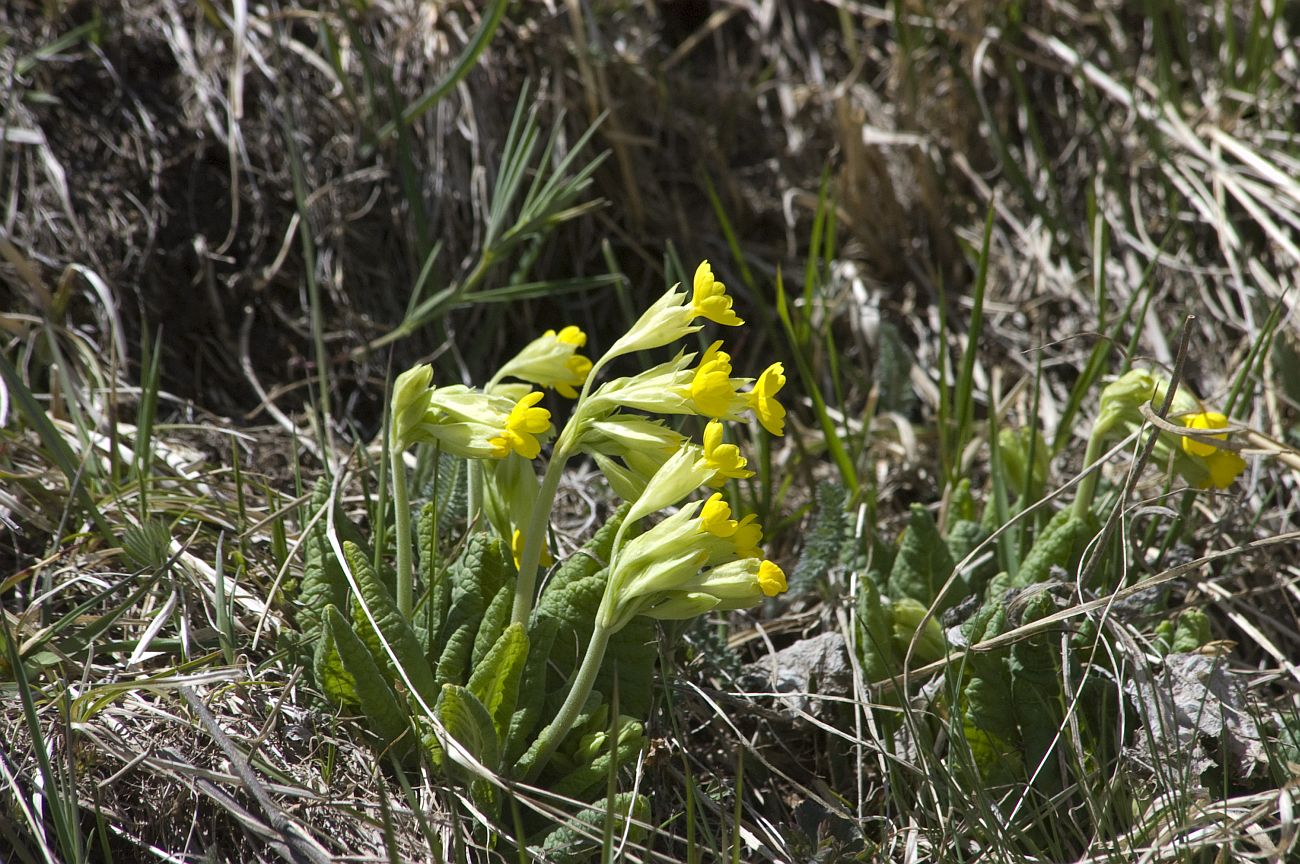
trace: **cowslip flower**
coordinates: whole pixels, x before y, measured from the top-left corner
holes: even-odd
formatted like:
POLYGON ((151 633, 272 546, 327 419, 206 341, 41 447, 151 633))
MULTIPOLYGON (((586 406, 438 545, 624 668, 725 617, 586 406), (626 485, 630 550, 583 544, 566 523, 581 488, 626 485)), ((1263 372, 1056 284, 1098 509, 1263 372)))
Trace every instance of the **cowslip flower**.
POLYGON ((712 475, 712 469, 703 458, 702 448, 693 444, 684 444, 673 454, 649 480, 641 494, 637 497, 625 519, 626 524, 633 524, 639 519, 674 505, 704 484, 712 475))
MULTIPOLYGON (((489 440, 504 427, 512 401, 506 397, 487 394, 461 384, 442 387, 427 387, 417 401, 424 409, 417 422, 412 411, 403 408, 395 397, 393 419, 394 449, 403 449, 419 442, 435 444, 447 452, 470 459, 485 459, 498 458, 489 440)), ((406 382, 398 381, 406 387, 428 379, 421 372, 406 382)))
MULTIPOLYGON (((1180 443, 1183 452, 1204 469, 1205 476, 1199 479, 1198 485, 1202 488, 1227 489, 1245 469, 1247 464, 1239 455, 1232 451, 1217 447, 1201 437, 1181 436, 1180 443)), ((1229 426, 1228 418, 1220 412, 1204 411, 1188 416, 1184 425, 1189 428, 1202 430, 1225 429, 1229 426)), ((1227 441, 1227 433, 1210 436, 1214 440, 1227 441)))
POLYGON ((576 351, 586 345, 587 336, 579 327, 571 325, 558 330, 548 330, 530 343, 498 371, 496 379, 512 377, 555 390, 567 398, 577 398, 577 388, 583 385, 592 368, 592 360, 576 351))
POLYGON ((756 380, 752 389, 746 396, 749 405, 755 416, 766 430, 773 435, 780 437, 784 432, 785 408, 776 400, 776 395, 786 383, 783 364, 778 362, 770 365, 756 380))
POLYGON ((500 433, 488 440, 493 449, 493 457, 503 458, 514 452, 530 460, 539 456, 541 445, 537 436, 547 431, 550 427, 550 412, 544 408, 534 407, 544 397, 541 391, 535 391, 526 395, 513 406, 500 433))
POLYGON ((680 283, 672 287, 649 307, 632 327, 613 345, 602 359, 602 364, 618 356, 671 344, 701 329, 701 325, 694 323, 697 318, 703 318, 728 326, 738 326, 744 322, 732 310, 733 299, 726 293, 724 284, 715 280, 707 259, 697 267, 693 281, 692 296, 688 304, 686 293, 680 290, 680 283))
POLYGON ((738 445, 723 443, 723 424, 717 420, 711 420, 706 426, 703 438, 703 447, 700 452, 698 468, 707 472, 707 484, 716 487, 723 486, 728 479, 745 479, 754 475, 753 471, 746 469, 747 459, 741 455, 738 445))
POLYGON ((731 377, 732 368, 730 355, 721 349, 722 341, 715 341, 703 354, 699 364, 692 376, 690 386, 681 395, 689 395, 690 403, 696 413, 713 418, 735 419, 747 404, 747 400, 737 392, 739 386, 746 383, 749 379, 735 379, 731 377))
POLYGON ((693 280, 692 310, 695 316, 706 318, 716 323, 728 326, 738 326, 744 323, 732 309, 733 300, 726 292, 724 284, 715 279, 708 261, 704 259, 696 269, 693 280))

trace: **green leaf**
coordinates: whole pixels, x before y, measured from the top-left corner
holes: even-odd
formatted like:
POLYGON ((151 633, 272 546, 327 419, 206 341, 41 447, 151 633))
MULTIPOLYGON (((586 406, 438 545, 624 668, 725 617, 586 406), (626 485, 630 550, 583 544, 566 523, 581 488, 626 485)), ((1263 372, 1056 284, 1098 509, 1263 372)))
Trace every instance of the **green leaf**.
MULTIPOLYGON (((1036 789, 1049 796, 1060 790, 1061 780, 1058 757, 1049 754, 1063 716, 1063 701, 1057 632, 1051 631, 1037 634, 1012 644, 1007 665, 1011 676, 1011 697, 1022 742, 1026 772, 1033 772, 1041 761, 1046 760, 1035 784, 1036 789)), ((1051 597, 1046 591, 1037 594, 1028 601, 1021 621, 1027 624, 1051 614, 1056 609, 1051 597)))
MULTIPOLYGON (((620 711, 643 717, 649 712, 653 685, 656 633, 652 619, 638 616, 610 638, 594 687, 605 694, 613 693, 617 682, 620 711)), ((551 618, 556 622, 557 634, 551 656, 554 671, 561 683, 574 673, 581 661, 592 633, 593 623, 606 583, 607 571, 602 570, 595 575, 558 585, 549 585, 535 611, 537 618, 551 618)))
POLYGON ((345 705, 359 705, 355 678, 344 665, 336 645, 336 640, 332 629, 328 623, 329 610, 338 611, 332 604, 326 607, 325 625, 321 627, 316 643, 313 661, 313 674, 318 685, 327 697, 337 703, 345 705))
MULTIPOLYGON (((550 655, 556 688, 562 685, 577 669, 592 633, 592 624, 606 584, 607 574, 605 570, 616 534, 631 505, 623 504, 584 546, 559 565, 534 610, 534 624, 543 618, 553 620, 557 634, 550 655)), ((620 712, 645 717, 650 709, 655 659, 656 630, 652 619, 637 617, 611 638, 594 688, 611 695, 617 685, 620 712)))
MULTIPOLYGON (((990 651, 969 652, 966 658, 966 671, 969 677, 963 689, 963 730, 976 764, 986 782, 999 785, 1010 783, 1021 778, 1020 732, 1013 704, 1011 677, 1008 665, 1008 649, 1001 648, 990 651)), ((968 643, 972 645, 1003 633, 1008 630, 1004 607, 996 602, 984 605, 963 627, 963 633, 968 643)))
MULTIPOLYGON (((954 563, 933 519, 927 509, 919 504, 912 504, 909 526, 904 530, 888 581, 888 593, 891 598, 909 597, 928 606, 934 600, 937 593, 952 572, 954 563)), ((956 590, 947 593, 937 611, 942 611, 960 600, 956 590)))
POLYGON ((922 666, 945 658, 947 644, 940 623, 935 616, 925 617, 927 608, 911 598, 905 597, 892 602, 892 630, 896 655, 900 658, 906 657, 907 650, 922 621, 925 621, 911 659, 911 667, 922 666))
POLYGON ((438 683, 461 683, 465 680, 474 645, 474 639, 484 619, 489 602, 508 582, 508 568, 513 569, 507 562, 501 540, 479 531, 468 538, 460 556, 448 571, 450 585, 450 608, 440 631, 445 641, 438 660, 438 683))
MULTIPOLYGON (((971 520, 960 520, 952 524, 944 540, 950 556, 955 564, 963 560, 989 536, 979 522, 971 520)), ((988 560, 975 569, 964 572, 950 590, 950 597, 957 603, 964 599, 982 591, 989 578, 993 575, 992 571, 995 565, 995 560, 991 555, 988 560)))
POLYGON ((361 598, 373 617, 377 632, 359 603, 354 609, 353 619, 357 634, 372 654, 388 670, 392 682, 403 681, 403 671, 411 686, 429 705, 438 696, 435 680, 415 631, 399 611, 389 590, 380 580, 370 564, 369 556, 354 543, 345 541, 344 551, 361 593, 361 598), (385 641, 392 652, 392 657, 384 647, 385 641))
POLYGON ((558 566, 548 583, 547 592, 562 592, 572 583, 595 575, 605 568, 608 563, 614 539, 631 505, 625 502, 585 544, 558 566))
POLYGON ((492 600, 485 613, 476 635, 471 656, 471 668, 477 668, 485 655, 503 633, 511 616, 514 594, 513 585, 503 585, 492 600))
MULTIPOLYGON (((499 743, 489 712, 467 688, 452 684, 445 684, 433 710, 449 736, 459 743, 471 757, 491 771, 497 771, 500 763, 499 743)), ((495 791, 490 784, 460 766, 441 749, 433 754, 435 759, 449 775, 469 785, 474 798, 481 803, 492 802, 495 791)))
POLYGON ((437 556, 435 526, 440 523, 433 503, 429 502, 422 508, 417 529, 417 540, 419 556, 419 571, 421 580, 428 588, 428 597, 416 610, 416 629, 423 632, 426 655, 433 662, 433 646, 440 646, 445 635, 443 631, 451 603, 451 580, 446 568, 437 556))
POLYGON ((1061 567, 1070 572, 1077 567, 1086 546, 1094 535, 1094 529, 1089 520, 1077 518, 1067 509, 1055 514, 1026 555, 1014 577, 1007 587, 1020 588, 1049 580, 1053 567, 1061 567))
POLYGON ((978 521, 976 505, 972 494, 970 479, 962 478, 953 489, 948 506, 948 525, 964 521, 978 521))
POLYGON ((626 833, 632 845, 643 843, 648 832, 636 822, 647 823, 650 814, 649 801, 646 796, 630 792, 616 794, 612 800, 599 803, 580 812, 571 820, 547 833, 541 845, 537 859, 557 864, 581 864, 589 860, 599 845, 599 840, 607 831, 618 839, 626 833))
POLYGON ((884 605, 874 580, 868 576, 862 580, 859 594, 857 625, 858 645, 864 672, 869 682, 877 682, 893 677, 899 670, 900 663, 894 645, 892 609, 884 605))
POLYGON ((491 717, 499 740, 505 741, 516 704, 520 685, 529 654, 529 640, 522 624, 515 623, 507 627, 481 660, 476 664, 467 686, 468 690, 484 705, 491 717))
POLYGON ((1175 653, 1190 653, 1196 651, 1212 640, 1212 634, 1208 616, 1201 609, 1185 609, 1174 617, 1160 623, 1156 629, 1155 647, 1162 656, 1175 653))
POLYGON ((514 712, 511 718, 505 751, 505 765, 515 764, 530 744, 529 736, 541 715, 545 703, 548 666, 557 631, 557 621, 551 617, 534 617, 528 632, 530 647, 514 712))
POLYGON ((345 609, 348 593, 347 580, 329 542, 327 518, 324 512, 330 497, 330 483, 323 476, 316 484, 307 506, 305 515, 307 521, 320 514, 303 539, 304 569, 299 589, 296 607, 296 620, 305 645, 311 645, 319 638, 326 607, 330 605, 345 609))
POLYGON ((337 658, 339 669, 331 665, 322 670, 319 659, 317 676, 329 693, 327 681, 336 681, 339 685, 350 684, 354 695, 369 723, 369 729, 387 746, 400 741, 399 748, 402 754, 410 750, 410 742, 408 716, 368 648, 352 630, 347 620, 333 605, 327 607, 321 645, 331 645, 325 651, 337 658))
POLYGON ((558 795, 584 800, 607 784, 610 771, 615 772, 635 759, 645 744, 643 727, 641 723, 629 717, 624 716, 617 732, 615 745, 611 750, 608 740, 608 732, 604 729, 589 733, 579 742, 581 761, 561 777, 548 783, 548 788, 558 795))

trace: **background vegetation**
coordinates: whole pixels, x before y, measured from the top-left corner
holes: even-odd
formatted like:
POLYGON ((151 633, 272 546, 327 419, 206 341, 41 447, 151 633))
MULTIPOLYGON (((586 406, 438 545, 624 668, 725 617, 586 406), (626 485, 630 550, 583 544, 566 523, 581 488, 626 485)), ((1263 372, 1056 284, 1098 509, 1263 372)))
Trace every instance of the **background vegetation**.
MULTIPOLYGON (((638 788, 654 793, 648 848, 622 848, 624 860, 1220 860, 1291 855, 1297 747, 1296 430, 1300 375, 1294 311, 1300 208, 1298 6, 1273 0, 1050 2, 654 2, 426 3, 52 2, 0 6, 0 373, 0 687, 0 840, 16 860, 241 860, 345 855, 404 860, 499 860, 505 852, 456 792, 389 770, 343 717, 321 710, 286 649, 308 492, 318 475, 348 477, 344 505, 363 524, 382 526, 375 438, 390 372, 428 358, 440 381, 478 382, 538 331, 576 322, 606 347, 632 314, 707 257, 752 325, 736 356, 787 363, 791 430, 782 441, 753 441, 761 476, 740 491, 763 519, 793 591, 755 615, 693 628, 665 641, 638 788), (1129 452, 1113 457, 1105 481, 1116 525, 1097 553, 1106 581, 1060 577, 1054 609, 1115 634, 1100 683, 1120 724, 1112 748, 1073 750, 1061 786, 1043 795, 1007 793, 962 760, 935 672, 909 662, 904 700, 863 673, 855 624, 870 563, 839 554, 845 538, 888 549, 923 504, 946 532, 960 478, 1002 536, 996 560, 1020 560, 1036 530, 1008 492, 999 430, 1041 430, 1028 502, 1075 482, 1101 384, 1130 365, 1176 371, 1183 383, 1245 426, 1250 468, 1228 491, 1196 494, 1154 466, 1126 484, 1129 452), (1168 662, 1181 610, 1204 610, 1204 629, 1182 644, 1210 661, 1168 662), (771 676, 772 654, 794 647, 803 674, 771 676), (1139 582, 1161 588, 1126 604, 1139 582)), ((579 468, 566 477, 562 544, 577 545, 607 506, 579 468)))

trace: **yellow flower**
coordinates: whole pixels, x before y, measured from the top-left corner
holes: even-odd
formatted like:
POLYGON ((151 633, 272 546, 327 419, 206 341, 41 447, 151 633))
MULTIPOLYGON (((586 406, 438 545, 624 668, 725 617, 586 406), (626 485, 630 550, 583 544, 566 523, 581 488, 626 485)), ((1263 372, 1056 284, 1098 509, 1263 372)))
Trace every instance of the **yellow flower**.
POLYGON ((528 459, 536 458, 540 452, 540 443, 535 436, 544 432, 550 427, 550 413, 547 409, 534 407, 544 396, 539 390, 526 395, 511 409, 501 434, 489 440, 493 448, 493 455, 498 458, 503 458, 511 452, 516 452, 528 459))
POLYGON ((557 333, 553 330, 548 330, 544 335, 549 337, 553 337, 559 342, 564 344, 571 345, 577 348, 585 347, 587 340, 587 336, 580 328, 575 325, 570 325, 563 328, 557 333))
POLYGON ((587 336, 580 328, 570 325, 558 331, 549 330, 531 342, 500 369, 494 380, 511 377, 553 389, 568 398, 577 398, 577 387, 582 386, 592 368, 592 360, 575 352, 587 342, 587 336))
POLYGON ((715 418, 722 418, 733 414, 736 401, 736 382, 730 377, 732 369, 730 354, 720 350, 722 342, 713 343, 705 352, 694 374, 690 387, 691 398, 698 413, 715 418))
POLYGON ((759 544, 762 539, 762 531, 760 526, 756 524, 756 517, 753 513, 742 518, 737 524, 735 533, 731 537, 738 558, 762 558, 762 553, 759 544))
POLYGON ((673 343, 684 337, 701 329, 701 325, 692 324, 694 316, 693 308, 685 304, 686 296, 676 284, 651 305, 631 328, 611 346, 602 359, 602 365, 620 356, 637 351, 652 349, 673 343))
POLYGON ((726 294, 724 284, 715 280, 709 263, 706 259, 698 267, 694 275, 692 306, 694 316, 706 318, 720 324, 730 326, 738 326, 744 323, 732 309, 733 299, 726 294))
POLYGON ((719 538, 725 538, 732 537, 736 532, 738 524, 735 520, 731 519, 731 510, 721 493, 713 493, 704 504, 701 509, 699 519, 703 530, 719 538))
POLYGON ((761 560, 757 576, 759 586, 766 597, 773 597, 786 591, 788 586, 785 575, 779 566, 768 560, 761 560))
MULTIPOLYGON (((511 540, 511 551, 516 570, 519 568, 525 543, 525 539, 520 529, 514 529, 511 540)), ((544 544, 543 546, 538 564, 543 568, 548 568, 554 563, 554 559, 544 544)))
POLYGON ((1247 462, 1234 452, 1225 450, 1218 450, 1205 459, 1205 466, 1208 472, 1208 479, 1202 484, 1202 488, 1210 488, 1225 489, 1231 486, 1236 479, 1247 467, 1247 462))
POLYGON ((784 429, 785 408, 775 399, 776 395, 786 383, 783 364, 778 362, 771 365, 759 376, 752 389, 747 395, 750 406, 757 418, 766 430, 776 436, 782 436, 784 429))
MULTIPOLYGON (((1195 414, 1188 418, 1185 424, 1188 428, 1201 430, 1222 429, 1228 427, 1228 420, 1222 413, 1210 411, 1195 414)), ((1181 447, 1187 454, 1198 457, 1209 457, 1219 449, 1202 438, 1193 438, 1185 436, 1181 438, 1181 447)), ((1227 433, 1211 436, 1216 440, 1227 440, 1227 433)))
POLYGON ((753 476, 754 472, 746 469, 747 460, 741 455, 737 445, 723 443, 723 427, 720 421, 712 420, 706 426, 703 438, 703 452, 698 464, 712 472, 709 484, 716 487, 724 484, 727 479, 743 479, 753 476))
MULTIPOLYGON (((1215 446, 1205 439, 1182 436, 1180 440, 1182 450, 1205 468, 1205 477, 1198 483, 1203 488, 1227 489, 1248 465, 1237 453, 1215 446)), ((1188 428, 1205 430, 1226 429, 1229 425, 1228 418, 1220 412, 1204 411, 1189 416, 1185 424, 1188 428)), ((1211 436, 1213 440, 1227 441, 1227 433, 1211 436)))

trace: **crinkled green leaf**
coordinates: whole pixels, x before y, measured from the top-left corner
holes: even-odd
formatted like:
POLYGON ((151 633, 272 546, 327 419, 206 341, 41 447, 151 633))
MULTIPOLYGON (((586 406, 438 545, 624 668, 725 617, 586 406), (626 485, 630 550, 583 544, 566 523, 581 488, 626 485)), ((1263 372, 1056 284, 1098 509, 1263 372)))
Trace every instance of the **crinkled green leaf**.
POLYGON ((972 494, 970 479, 962 478, 954 488, 949 500, 947 521, 950 526, 962 521, 977 521, 978 517, 976 505, 972 494))
MULTIPOLYGON (((443 686, 434 711, 449 736, 459 743, 473 759, 492 772, 498 770, 500 761, 499 742, 489 712, 467 688, 452 684, 443 686)), ((494 790, 491 785, 460 765, 446 752, 434 753, 434 759, 441 758, 441 766, 449 775, 469 783, 472 795, 480 804, 490 804, 494 798, 494 790)))
POLYGON ((632 844, 644 843, 647 831, 635 823, 647 823, 649 816, 649 800, 645 795, 630 793, 618 793, 612 800, 599 803, 580 812, 565 824, 550 830, 542 841, 537 859, 557 864, 581 864, 591 860, 591 856, 599 847, 606 828, 606 823, 612 819, 611 833, 616 839, 626 835, 632 844))
POLYGON ((799 559, 790 576, 789 585, 793 597, 811 588, 818 579, 824 579, 829 571, 840 563, 841 554, 845 541, 851 534, 852 527, 847 508, 847 491, 841 484, 831 481, 824 481, 818 485, 815 495, 815 506, 810 526, 804 537, 804 545, 799 559))
MULTIPOLYGON (((570 677, 580 664, 592 632, 593 623, 606 583, 607 571, 602 570, 595 575, 575 580, 562 585, 549 585, 534 613, 540 618, 552 618, 556 621, 557 634, 551 657, 556 680, 562 683, 570 677)), ((656 633, 653 620, 638 616, 610 638, 594 687, 609 695, 614 692, 616 678, 620 711, 644 717, 650 707, 656 651, 656 633)))
MULTIPOLYGON (((928 606, 935 598, 938 591, 952 573, 954 563, 933 518, 924 506, 913 503, 908 527, 903 532, 888 580, 888 595, 893 599, 909 597, 928 606)), ((948 591, 938 608, 940 612, 962 599, 955 591, 948 591)))
POLYGON ((900 670, 900 660, 894 646, 892 609, 883 603, 875 581, 868 576, 861 581, 858 603, 857 632, 858 646, 864 674, 869 682, 877 682, 893 677, 900 670))
POLYGON ((530 646, 515 710, 511 718, 505 751, 505 764, 510 765, 517 762, 530 743, 529 737, 541 715, 546 696, 548 665, 557 630, 557 621, 550 617, 534 618, 528 632, 530 646))
POLYGON ((355 606, 353 618, 357 635, 388 672, 392 682, 402 681, 403 677, 397 667, 398 663, 415 691, 429 704, 438 696, 438 690, 423 649, 414 630, 397 608, 396 603, 388 589, 380 580, 371 566, 367 555, 355 544, 349 541, 344 543, 344 551, 361 593, 361 597, 373 618, 378 634, 359 603, 355 606), (385 641, 392 652, 392 657, 384 647, 385 641))
MULTIPOLYGON (((328 479, 322 477, 316 484, 304 511, 304 524, 316 519, 303 538, 304 571, 299 586, 296 608, 296 620, 305 645, 313 645, 320 636, 325 607, 332 604, 340 608, 346 608, 348 584, 340 562, 336 558, 328 538, 328 517, 323 512, 329 503, 331 488, 328 479)), ((340 538, 364 545, 359 529, 336 508, 334 516, 336 528, 340 538)))
POLYGON ((502 634, 511 616, 514 594, 513 585, 503 585, 489 604, 476 634, 471 659, 471 668, 477 668, 482 659, 502 634))
POLYGON ((318 685, 327 697, 337 703, 345 705, 357 705, 358 701, 356 682, 353 676, 344 665, 337 648, 334 635, 327 623, 329 610, 338 608, 330 604, 326 608, 325 626, 321 627, 316 641, 313 662, 313 674, 318 685))
POLYGON ((529 640, 522 624, 515 623, 508 626, 476 665, 467 685, 467 689, 476 696, 488 711, 493 721, 497 736, 502 742, 506 739, 511 718, 516 706, 520 684, 529 654, 529 640))
POLYGON ((443 627, 448 615, 451 599, 451 579, 443 562, 439 560, 436 545, 435 525, 438 521, 433 501, 422 507, 417 529, 417 539, 419 558, 419 575, 428 592, 427 600, 418 607, 416 614, 416 630, 422 633, 427 657, 434 662, 433 646, 441 646, 444 636, 443 627))
MULTIPOLYGON (((952 524, 945 538, 949 553, 955 564, 960 562, 985 540, 989 536, 977 521, 960 520, 952 524)), ((995 568, 995 557, 990 557, 978 567, 964 571, 950 590, 950 596, 957 602, 983 591, 995 568)))
MULTIPOLYGON (((578 717, 574 722, 565 738, 565 743, 581 734, 582 729, 602 706, 602 694, 594 689, 588 696, 578 717)), ((515 763, 512 776, 523 777, 528 775, 539 754, 541 744, 546 732, 554 723, 553 721, 540 730, 523 754, 515 763)), ((565 772, 573 767, 563 752, 558 751, 552 755, 552 760, 546 767, 547 772, 565 772)))
POLYGON ((368 648, 355 634, 347 620, 333 605, 327 607, 322 644, 328 643, 335 648, 342 675, 351 682, 356 698, 368 721, 369 728, 387 747, 404 738, 405 742, 397 744, 402 752, 409 750, 408 722, 407 715, 368 648))
POLYGON ((549 789, 556 794, 581 800, 585 800, 600 789, 606 788, 610 771, 616 772, 635 759, 643 747, 645 742, 642 723, 625 717, 617 732, 615 748, 610 748, 606 728, 590 732, 580 738, 579 751, 575 756, 574 766, 562 776, 547 783, 549 789))
POLYGON ((942 660, 946 655, 946 640, 941 625, 935 616, 926 617, 927 608, 908 596, 892 602, 891 614, 895 653, 900 659, 905 657, 914 636, 920 627, 920 635, 916 640, 916 646, 912 653, 911 668, 942 660))
POLYGON ((1212 640, 1209 618, 1201 609, 1185 609, 1174 617, 1161 622, 1157 625, 1154 643, 1157 651, 1163 656, 1170 654, 1195 652, 1212 640))
MULTIPOLYGON (((1049 795, 1059 791, 1061 780, 1059 761, 1054 753, 1049 755, 1063 716, 1063 701, 1061 675, 1059 663, 1059 639, 1056 632, 1047 631, 1016 642, 1010 648, 1008 666, 1011 678, 1011 697, 1021 738, 1027 772, 1034 772, 1041 760, 1046 760, 1035 784, 1038 789, 1049 795)), ((1051 614, 1056 609, 1051 597, 1047 592, 1039 592, 1028 601, 1021 622, 1027 624, 1051 614)))
POLYGON ((435 680, 439 687, 449 684, 459 684, 467 680, 468 664, 472 652, 474 637, 473 623, 466 622, 453 631, 444 644, 437 664, 435 680))
POLYGON ((607 566, 614 539, 631 505, 624 503, 589 540, 556 568, 547 585, 547 593, 562 592, 572 583, 594 576, 607 566))
MULTIPOLYGON (((966 655, 966 671, 969 676, 963 690, 963 724, 965 737, 983 777, 990 783, 1008 783, 1020 777, 1020 732, 1014 708, 1007 648, 990 651, 972 651, 966 655)), ((1007 631, 1007 625, 1004 607, 1000 604, 990 603, 983 606, 963 627, 963 635, 971 646, 1007 631)))
POLYGON ((1089 520, 1074 518, 1070 510, 1063 510, 1054 515, 1035 541, 1034 545, 1026 555, 1008 587, 1021 588, 1048 580, 1054 565, 1072 571, 1078 564, 1084 549, 1095 533, 1089 520))

